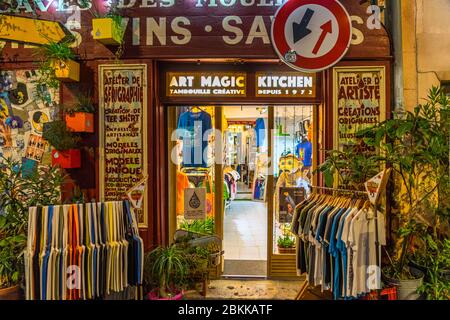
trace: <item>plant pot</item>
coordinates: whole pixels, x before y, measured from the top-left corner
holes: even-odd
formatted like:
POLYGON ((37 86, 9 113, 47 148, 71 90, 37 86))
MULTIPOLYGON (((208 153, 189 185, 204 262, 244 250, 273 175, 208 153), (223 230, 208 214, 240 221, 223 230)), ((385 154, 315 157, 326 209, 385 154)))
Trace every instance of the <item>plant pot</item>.
POLYGON ((114 22, 113 18, 93 18, 92 21, 92 29, 93 27, 92 33, 93 39, 96 40, 105 45, 118 45, 122 44, 123 34, 122 26, 121 26, 114 22))
POLYGON ((70 60, 64 61, 61 60, 53 61, 52 65, 55 70, 55 74, 57 79, 61 81, 68 82, 79 82, 80 74, 80 67, 79 63, 69 59, 70 60))
POLYGON ((150 300, 182 300, 184 296, 184 292, 182 290, 178 291, 177 292, 174 296, 170 297, 160 298, 159 295, 159 289, 155 289, 148 293, 147 298, 150 300))
POLYGON ((410 271, 412 275, 414 275, 417 279, 405 280, 393 279, 383 274, 383 280, 387 286, 393 286, 397 287, 397 300, 417 300, 420 298, 420 294, 416 292, 423 283, 424 277, 424 273, 418 269, 414 267, 410 267, 410 271))
POLYGON ((53 151, 52 149, 52 165, 55 166, 60 166, 61 168, 68 169, 80 168, 81 166, 81 153, 79 149, 72 149, 64 151, 59 151, 54 149, 53 151))
POLYGON ((211 267, 215 267, 219 265, 220 265, 221 261, 222 252, 215 252, 217 253, 210 254, 209 259, 209 264, 211 267))
POLYGON ((68 130, 75 132, 82 132, 93 133, 94 131, 94 116, 92 113, 80 112, 76 112, 72 114, 66 114, 65 117, 66 125, 68 130))
POLYGON ((294 248, 290 248, 278 247, 278 252, 281 254, 295 254, 296 252, 295 246, 294 248))
POLYGON ((14 286, 1 289, 0 290, 0 300, 21 300, 21 297, 20 286, 18 285, 14 286))

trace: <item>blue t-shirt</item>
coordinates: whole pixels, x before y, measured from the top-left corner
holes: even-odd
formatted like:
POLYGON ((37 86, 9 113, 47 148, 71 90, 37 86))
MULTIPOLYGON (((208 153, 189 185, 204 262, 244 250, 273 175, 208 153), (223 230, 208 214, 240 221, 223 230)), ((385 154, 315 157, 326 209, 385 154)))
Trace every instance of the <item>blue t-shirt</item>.
POLYGON ((263 118, 258 118, 256 121, 255 132, 256 130, 256 147, 259 147, 264 146, 265 138, 265 123, 263 118))
POLYGON ((211 117, 208 113, 203 111, 196 113, 188 111, 180 115, 178 123, 178 129, 184 129, 177 135, 183 139, 183 160, 182 167, 207 167, 207 155, 205 152, 208 147, 208 136, 204 134, 212 128, 212 124, 211 117))
POLYGON ((296 149, 296 156, 301 159, 303 158, 303 165, 306 166, 312 166, 312 144, 309 140, 304 142, 300 143, 297 144, 296 149))

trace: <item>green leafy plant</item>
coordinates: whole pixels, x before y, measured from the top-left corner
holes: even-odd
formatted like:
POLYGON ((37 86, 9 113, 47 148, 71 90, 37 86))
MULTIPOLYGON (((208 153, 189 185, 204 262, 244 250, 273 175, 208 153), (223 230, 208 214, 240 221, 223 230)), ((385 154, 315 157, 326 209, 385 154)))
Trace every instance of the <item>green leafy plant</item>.
POLYGON ((419 288, 419 292, 425 295, 428 300, 450 300, 450 239, 445 239, 442 241, 435 241, 429 234, 426 239, 428 250, 424 264, 427 268, 427 281, 419 288))
POLYGON ((48 122, 44 124, 43 135, 44 139, 48 141, 56 150, 61 151, 65 151, 71 149, 76 149, 78 146, 81 138, 75 135, 68 130, 64 121, 58 120, 52 122, 48 122))
POLYGON ((350 148, 345 151, 332 150, 326 152, 326 159, 315 171, 315 173, 319 172, 323 173, 326 185, 333 188, 335 176, 338 178, 337 184, 342 188, 352 190, 364 190, 364 183, 377 174, 381 169, 376 157, 367 157, 366 155, 359 153, 357 148, 350 148))
POLYGON ((111 2, 107 11, 103 13, 100 12, 94 3, 87 0, 79 0, 78 2, 81 8, 88 8, 89 11, 94 18, 108 18, 112 19, 114 25, 117 30, 119 30, 120 34, 121 43, 120 44, 115 52, 115 56, 117 63, 123 54, 124 50, 124 36, 125 30, 123 27, 123 21, 124 19, 119 10, 117 1, 113 1, 111 2))
MULTIPOLYGON (((39 60, 38 65, 38 77, 35 81, 38 86, 49 89, 58 89, 60 83, 55 74, 55 63, 62 63, 75 58, 75 55, 70 47, 70 45, 74 40, 73 37, 60 42, 59 43, 51 41, 48 43, 40 46, 35 49, 34 56, 39 60)), ((37 92, 41 101, 47 101, 48 97, 42 94, 47 90, 38 90, 37 92)))
POLYGON ((59 42, 53 42, 51 41, 36 48, 35 54, 45 59, 45 61, 65 61, 75 59, 75 55, 70 46, 73 41, 67 40, 59 42))
POLYGON ((61 202, 61 187, 66 177, 60 169, 44 166, 40 166, 30 175, 28 173, 24 179, 22 163, 6 158, 0 160, 0 288, 13 286, 20 282, 23 269, 23 252, 26 246, 28 214, 28 210, 31 206, 56 204, 61 202))
POLYGON ((175 295, 183 288, 186 283, 187 277, 189 270, 189 264, 186 253, 184 250, 177 246, 173 245, 166 247, 158 247, 145 256, 145 275, 146 283, 157 287, 159 291, 159 297, 162 298, 170 297, 175 295))
POLYGON ((285 236, 279 236, 277 240, 277 243, 278 247, 283 248, 294 248, 295 246, 295 239, 288 235, 283 235, 285 236))
POLYGON ((380 156, 372 157, 377 163, 392 167, 396 180, 402 182, 396 185, 393 198, 396 199, 396 206, 400 209, 397 218, 399 225, 397 232, 397 239, 399 244, 395 250, 391 265, 392 274, 395 278, 402 279, 409 277, 408 264, 415 246, 425 235, 431 233, 434 239, 440 239, 448 229, 449 215, 449 196, 450 192, 449 165, 450 111, 450 100, 440 88, 433 87, 430 91, 426 103, 416 106, 413 112, 407 112, 405 116, 387 120, 370 129, 364 130, 357 135, 362 137, 367 145, 376 147, 380 152, 380 156))
POLYGON ((77 112, 94 113, 95 111, 91 94, 89 92, 86 94, 79 93, 76 95, 76 99, 75 103, 68 105, 63 105, 62 108, 65 112, 72 115, 73 114, 77 112))
POLYGON ((215 233, 215 229, 214 218, 207 218, 204 220, 195 220, 192 222, 185 221, 181 223, 180 228, 187 231, 211 235, 215 233))

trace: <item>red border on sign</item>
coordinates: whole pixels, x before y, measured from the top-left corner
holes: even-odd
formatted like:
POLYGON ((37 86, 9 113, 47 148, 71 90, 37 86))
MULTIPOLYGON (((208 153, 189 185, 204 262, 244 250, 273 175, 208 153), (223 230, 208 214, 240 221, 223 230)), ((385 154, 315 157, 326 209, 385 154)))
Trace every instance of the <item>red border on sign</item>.
POLYGON ((325 7, 331 11, 335 16, 338 22, 340 30, 336 45, 330 52, 323 56, 316 58, 309 58, 298 55, 299 59, 294 63, 288 63, 290 64, 304 70, 322 70, 336 63, 342 58, 349 46, 351 38, 351 30, 352 26, 347 13, 340 3, 335 0, 290 0, 282 6, 276 15, 273 23, 272 34, 275 48, 278 52, 282 56, 290 50, 290 48, 285 38, 285 25, 287 20, 293 11, 304 5, 313 4, 325 7), (343 27, 342 23, 346 23, 343 27))

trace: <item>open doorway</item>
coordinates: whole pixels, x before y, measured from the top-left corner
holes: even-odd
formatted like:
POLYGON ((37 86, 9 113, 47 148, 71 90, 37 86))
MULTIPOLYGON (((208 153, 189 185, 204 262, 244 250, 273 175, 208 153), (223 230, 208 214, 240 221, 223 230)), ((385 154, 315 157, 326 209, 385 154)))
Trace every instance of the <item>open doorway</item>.
POLYGON ((294 209, 308 193, 312 171, 314 166, 313 155, 318 142, 314 134, 314 119, 313 106, 305 105, 291 106, 176 106, 169 108, 168 129, 171 133, 169 153, 170 195, 174 201, 170 201, 170 233, 173 238, 177 230, 215 236, 220 242, 224 253, 222 262, 215 267, 215 276, 238 277, 296 276, 295 244, 295 238, 290 232, 294 209))
POLYGON ((228 106, 223 108, 224 121, 223 126, 225 153, 225 160, 223 172, 224 176, 224 231, 223 244, 225 252, 224 259, 224 276, 266 277, 267 273, 267 239, 268 235, 267 228, 268 214, 266 189, 267 181, 267 176, 264 171, 267 156, 268 144, 267 140, 268 120, 268 107, 242 106, 228 106))

